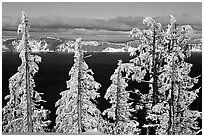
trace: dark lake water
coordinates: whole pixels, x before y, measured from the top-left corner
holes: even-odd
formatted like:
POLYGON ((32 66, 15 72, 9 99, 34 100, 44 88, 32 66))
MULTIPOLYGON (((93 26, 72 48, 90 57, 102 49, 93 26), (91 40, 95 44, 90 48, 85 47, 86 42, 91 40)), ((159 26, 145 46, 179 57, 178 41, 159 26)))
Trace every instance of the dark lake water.
MULTIPOLYGON (((69 78, 68 74, 73 64, 73 54, 48 53, 35 53, 42 57, 42 61, 39 65, 40 68, 38 73, 34 77, 36 84, 35 90, 44 94, 42 98, 48 102, 42 104, 44 107, 52 112, 48 118, 53 121, 50 126, 51 129, 55 125, 54 121, 56 116, 55 113, 56 109, 55 106, 55 102, 61 97, 59 92, 66 90, 66 82, 69 78)), ((131 58, 128 53, 86 53, 93 56, 89 58, 86 58, 86 62, 93 71, 95 80, 101 84, 102 86, 99 91, 101 96, 97 101, 98 101, 97 107, 102 111, 111 105, 103 98, 107 88, 111 85, 110 77, 114 71, 117 66, 117 63, 120 58, 124 62, 128 62, 131 58)), ((8 84, 8 80, 11 76, 17 72, 17 68, 21 63, 17 53, 2 53, 2 107, 5 106, 6 102, 3 98, 9 93, 8 84)), ((192 70, 189 76, 195 76, 202 75, 202 52, 193 52, 191 57, 186 61, 193 64, 192 70)), ((202 111, 202 90, 201 88, 198 98, 192 103, 191 108, 197 110, 202 111)), ((202 77, 199 77, 199 83, 194 87, 196 88, 202 86, 202 77)), ((140 88, 148 85, 142 85, 140 88)), ((134 83, 131 84, 134 85, 134 83)))

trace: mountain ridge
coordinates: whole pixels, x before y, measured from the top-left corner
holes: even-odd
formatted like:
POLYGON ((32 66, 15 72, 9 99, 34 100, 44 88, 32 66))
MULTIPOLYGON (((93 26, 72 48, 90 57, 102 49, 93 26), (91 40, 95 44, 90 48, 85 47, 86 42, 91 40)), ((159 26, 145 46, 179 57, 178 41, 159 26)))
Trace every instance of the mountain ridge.
MULTIPOLYGON (((106 19, 85 18, 73 17, 58 16, 54 15, 49 16, 31 17, 30 16, 29 21, 31 25, 31 29, 33 29, 33 31, 38 31, 42 29, 42 28, 46 31, 53 30, 68 29, 72 28, 97 29, 103 30, 120 31, 130 31, 133 27, 137 27, 142 29, 146 27, 142 22, 144 22, 142 20, 146 17, 138 16, 119 16, 114 18, 106 19)), ((176 19, 178 24, 181 25, 185 24, 192 25, 194 29, 201 30, 202 30, 202 19, 203 18, 198 15, 189 13, 185 13, 180 15, 176 14, 174 15, 176 19)), ((6 16, 2 16, 2 26, 3 30, 14 30, 19 23, 20 22, 20 18, 16 17, 6 16)), ((165 16, 158 16, 152 17, 156 22, 160 22, 165 27, 169 22, 170 16, 163 15, 165 16)))

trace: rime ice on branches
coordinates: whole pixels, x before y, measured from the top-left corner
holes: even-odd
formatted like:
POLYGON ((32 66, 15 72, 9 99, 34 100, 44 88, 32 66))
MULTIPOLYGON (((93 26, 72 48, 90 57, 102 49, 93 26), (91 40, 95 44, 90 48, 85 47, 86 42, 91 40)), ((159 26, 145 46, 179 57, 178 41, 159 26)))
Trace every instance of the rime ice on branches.
POLYGON ((170 23, 165 31, 163 30, 161 24, 156 22, 150 17, 144 18, 143 23, 148 25, 149 29, 145 30, 141 30, 137 28, 132 29, 130 33, 132 38, 139 38, 141 44, 130 54, 135 57, 131 61, 134 65, 135 68, 132 80, 136 80, 138 83, 145 82, 149 84, 149 93, 141 95, 142 97, 142 101, 145 105, 147 113, 146 119, 150 122, 146 124, 142 127, 147 128, 147 133, 150 128, 154 128, 156 134, 180 135, 185 134, 190 135, 199 133, 201 131, 197 121, 198 118, 201 118, 201 112, 189 110, 189 105, 196 99, 199 89, 191 90, 194 84, 198 82, 198 77, 192 78, 188 75, 191 70, 192 64, 185 62, 186 58, 190 57, 191 54, 189 44, 190 39, 189 35, 192 28, 188 25, 180 26, 177 25, 175 19, 171 14, 170 19, 170 23), (149 75, 149 80, 144 80, 145 75, 149 75))
POLYGON ((34 90, 35 84, 33 77, 38 71, 39 69, 37 63, 41 62, 41 57, 36 55, 32 55, 30 52, 30 47, 28 39, 29 37, 28 31, 29 29, 28 19, 25 14, 26 13, 22 12, 21 24, 18 27, 18 34, 22 34, 22 39, 19 46, 20 48, 20 52, 19 56, 21 59, 21 65, 22 66, 18 67, 17 73, 12 76, 9 80, 9 86, 10 94, 5 97, 5 99, 8 99, 7 105, 2 109, 3 113, 3 132, 5 133, 18 132, 44 132, 44 130, 48 125, 51 121, 45 121, 46 118, 49 111, 43 108, 39 103, 43 101, 44 102, 45 102, 41 97, 42 93, 38 93, 38 92, 34 90))
POLYGON ((92 75, 94 74, 91 69, 90 70, 84 59, 84 54, 81 48, 82 44, 81 43, 81 39, 77 39, 75 43, 73 45, 75 48, 74 60, 74 64, 69 73, 71 79, 67 81, 67 90, 64 91, 59 94, 63 97, 56 102, 56 107, 58 107, 56 113, 57 114, 56 121, 56 132, 61 133, 80 133, 95 128, 97 128, 98 121, 99 119, 100 111, 96 106, 95 101, 96 103, 96 98, 100 97, 99 93, 95 92, 102 86, 100 84, 95 81, 93 76, 92 75))
POLYGON ((111 77, 110 80, 112 80, 112 83, 108 89, 105 95, 105 99, 109 99, 111 104, 111 108, 106 109, 103 113, 104 116, 107 113, 108 118, 112 118, 114 121, 115 122, 110 124, 110 125, 112 129, 111 133, 107 133, 110 134, 139 134, 139 132, 140 130, 136 127, 140 124, 135 120, 131 120, 130 117, 132 116, 131 112, 135 112, 135 111, 131 106, 133 102, 129 103, 127 102, 131 100, 133 100, 129 97, 130 95, 130 91, 127 91, 126 88, 128 86, 127 79, 126 77, 122 76, 122 71, 126 70, 126 68, 130 67, 131 64, 123 64, 121 60, 120 60, 118 64, 118 66, 114 73, 111 77))

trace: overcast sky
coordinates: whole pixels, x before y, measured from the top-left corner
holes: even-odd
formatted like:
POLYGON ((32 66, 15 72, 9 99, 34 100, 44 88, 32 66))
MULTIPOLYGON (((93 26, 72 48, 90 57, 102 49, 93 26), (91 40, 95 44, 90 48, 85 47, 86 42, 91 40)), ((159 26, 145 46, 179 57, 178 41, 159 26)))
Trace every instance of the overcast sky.
POLYGON ((120 2, 115 3, 103 2, 102 3, 98 2, 94 3, 90 2, 84 3, 80 2, 76 3, 62 2, 57 2, 43 3, 39 2, 33 3, 34 2, 22 3, 10 3, 12 2, 7 3, 3 2, 3 7, 2 5, 3 12, 3 16, 19 16, 19 14, 23 9, 26 13, 27 11, 28 16, 33 17, 43 16, 50 15, 55 15, 77 17, 83 17, 104 19, 117 17, 118 16, 160 16, 164 15, 175 14, 192 13, 201 16, 202 10, 202 4, 200 3, 194 3, 190 2, 184 3, 175 2, 171 3, 163 2, 164 3, 154 2, 132 2, 134 3, 129 2, 125 3, 126 2, 120 2))
POLYGON ((161 3, 157 2, 112 2, 113 3, 107 2, 85 2, 87 3, 79 2, 74 3, 66 2, 51 2, 47 3, 37 2, 17 2, 19 3, 11 2, 3 2, 2 7, 2 25, 3 29, 8 28, 16 28, 17 24, 19 24, 21 15, 21 11, 24 10, 29 18, 33 28, 93 28, 113 30, 128 30, 135 26, 142 24, 142 19, 147 16, 156 17, 162 23, 167 23, 169 20, 169 15, 171 14, 177 16, 178 23, 183 24, 202 24, 202 2, 175 2, 169 3, 165 2, 161 3))

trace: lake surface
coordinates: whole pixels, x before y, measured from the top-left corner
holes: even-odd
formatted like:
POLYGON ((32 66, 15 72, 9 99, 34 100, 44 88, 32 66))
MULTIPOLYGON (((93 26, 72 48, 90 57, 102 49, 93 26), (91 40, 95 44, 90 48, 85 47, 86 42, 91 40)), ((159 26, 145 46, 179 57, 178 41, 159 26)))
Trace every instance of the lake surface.
MULTIPOLYGON (((49 116, 49 118, 52 122, 49 128, 52 128, 55 124, 55 116, 56 118, 55 111, 56 111, 55 104, 56 101, 61 98, 60 93, 66 89, 66 82, 69 78, 68 74, 73 64, 73 54, 49 53, 34 53, 42 56, 42 61, 39 65, 40 68, 38 72, 34 77, 36 84, 35 90, 39 92, 44 93, 43 98, 48 103, 41 103, 44 107, 53 112, 49 116)), ((101 97, 97 100, 98 102, 97 107, 102 111, 111 105, 103 98, 107 88, 109 87, 111 83, 110 78, 117 66, 118 60, 121 59, 125 62, 128 62, 131 58, 128 53, 88 53, 85 55, 92 55, 92 57, 86 58, 86 62, 93 71, 95 80, 103 86, 99 90, 101 97)), ((8 84, 8 80, 11 76, 17 72, 17 67, 20 66, 20 60, 18 57, 18 53, 2 53, 2 106, 5 106, 6 102, 3 98, 9 93, 8 84)), ((194 77, 195 76, 202 75, 202 52, 193 52, 191 57, 187 61, 193 64, 192 70, 191 71, 190 76, 194 77)), ((202 111, 202 90, 201 88, 198 98, 192 103, 191 108, 197 110, 202 111)), ((195 85, 195 89, 202 86, 202 77, 200 77, 197 85, 195 85)), ((149 85, 142 85, 139 89, 145 87, 149 85)), ((135 83, 130 83, 133 85, 135 83)))

